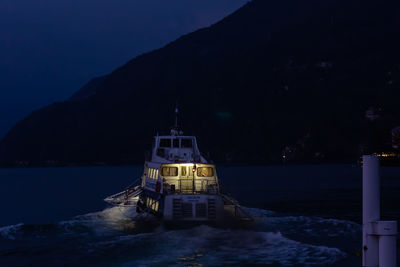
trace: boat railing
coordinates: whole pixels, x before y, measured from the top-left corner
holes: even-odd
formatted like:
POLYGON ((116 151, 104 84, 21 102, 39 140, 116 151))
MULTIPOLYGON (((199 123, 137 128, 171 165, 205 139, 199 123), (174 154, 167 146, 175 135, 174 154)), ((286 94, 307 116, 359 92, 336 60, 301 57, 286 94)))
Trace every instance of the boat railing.
POLYGON ((166 183, 164 184, 165 192, 168 194, 217 194, 218 192, 218 186, 216 182, 216 181, 204 179, 195 179, 195 180, 188 178, 190 179, 180 179, 175 183, 166 183))
POLYGON ((129 207, 127 206, 136 206, 137 199, 142 192, 142 188, 140 186, 136 186, 136 187, 129 188, 123 191, 107 197, 103 200, 106 202, 113 205, 129 207))

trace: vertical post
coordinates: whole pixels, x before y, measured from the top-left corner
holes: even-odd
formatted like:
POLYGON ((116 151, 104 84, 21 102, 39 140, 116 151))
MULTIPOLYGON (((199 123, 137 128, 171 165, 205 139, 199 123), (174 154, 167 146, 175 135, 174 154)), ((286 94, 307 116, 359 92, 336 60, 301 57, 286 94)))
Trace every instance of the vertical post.
POLYGON ((363 245, 362 249, 363 255, 362 263, 364 267, 377 267, 379 263, 379 240, 378 236, 369 234, 369 223, 377 221, 380 219, 380 189, 379 166, 379 160, 377 156, 365 155, 363 157, 363 205, 363 245))
POLYGON ((396 251, 396 235, 392 236, 381 236, 379 242, 379 266, 382 267, 393 267, 397 266, 396 263, 396 256, 397 258, 396 251))
POLYGON ((397 255, 396 247, 397 229, 397 221, 380 221, 378 223, 377 232, 379 236, 379 267, 396 267, 397 255))
POLYGON ((196 183, 195 177, 196 167, 197 169, 196 164, 194 164, 193 167, 192 172, 193 170, 193 195, 195 193, 195 189, 196 183))

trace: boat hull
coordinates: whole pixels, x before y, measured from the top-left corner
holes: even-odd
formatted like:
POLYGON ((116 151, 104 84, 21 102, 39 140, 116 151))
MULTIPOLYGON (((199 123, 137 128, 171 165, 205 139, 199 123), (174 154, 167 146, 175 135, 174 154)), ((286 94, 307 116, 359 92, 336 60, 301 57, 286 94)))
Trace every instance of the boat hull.
POLYGON ((216 221, 221 220, 223 216, 224 206, 223 202, 222 197, 218 195, 196 194, 182 194, 178 195, 169 195, 164 197, 164 201, 163 218, 166 221, 192 221, 203 222, 216 221))

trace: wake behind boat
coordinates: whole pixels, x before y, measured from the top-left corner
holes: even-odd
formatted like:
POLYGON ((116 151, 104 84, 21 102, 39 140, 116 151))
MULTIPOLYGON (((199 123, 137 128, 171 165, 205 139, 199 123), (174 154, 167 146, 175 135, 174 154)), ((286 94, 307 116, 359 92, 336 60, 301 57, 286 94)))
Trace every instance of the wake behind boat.
POLYGON ((110 196, 105 199, 107 203, 130 209, 135 208, 138 214, 153 214, 168 222, 217 222, 233 218, 243 221, 251 221, 251 217, 247 215, 236 200, 221 193, 215 165, 209 163, 200 153, 195 136, 185 136, 178 127, 176 118, 175 125, 171 130, 170 135, 154 136, 150 160, 145 161, 143 175, 137 180, 138 186, 129 186, 126 190, 110 196))

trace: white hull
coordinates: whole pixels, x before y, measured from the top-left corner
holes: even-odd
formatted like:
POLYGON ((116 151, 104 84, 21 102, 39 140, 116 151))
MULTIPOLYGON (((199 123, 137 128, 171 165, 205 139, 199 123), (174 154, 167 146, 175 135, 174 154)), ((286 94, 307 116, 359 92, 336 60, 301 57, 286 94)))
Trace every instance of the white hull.
POLYGON ((217 221, 221 219, 223 214, 224 206, 221 196, 217 195, 183 195, 171 195, 165 196, 164 202, 163 217, 164 221, 217 221))
POLYGON ((109 203, 115 205, 129 207, 136 206, 138 212, 142 214, 150 213, 162 218, 164 221, 173 222, 212 222, 221 221, 227 213, 233 215, 237 218, 249 218, 242 210, 236 201, 220 193, 218 179, 215 165, 209 163, 202 157, 198 148, 195 136, 185 136, 181 135, 179 130, 171 130, 171 136, 158 136, 154 137, 151 159, 145 162, 143 174, 141 178, 141 184, 135 187, 129 187, 124 191, 113 195, 105 199, 109 203), (139 198, 139 201, 134 201, 135 196, 139 198))

